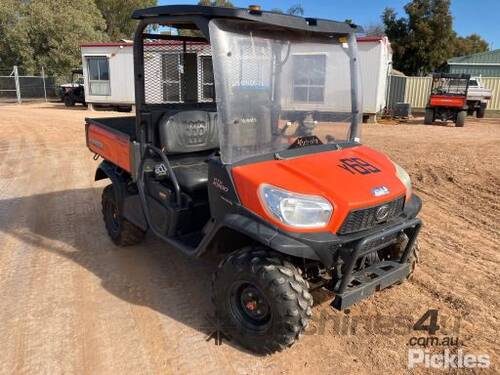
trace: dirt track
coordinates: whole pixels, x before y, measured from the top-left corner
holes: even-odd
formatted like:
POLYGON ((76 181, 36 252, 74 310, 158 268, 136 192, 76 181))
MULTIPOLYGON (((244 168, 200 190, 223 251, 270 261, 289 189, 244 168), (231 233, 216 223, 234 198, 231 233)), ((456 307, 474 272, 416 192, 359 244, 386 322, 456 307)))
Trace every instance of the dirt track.
MULTIPOLYGON (((0 106, 0 237, 0 373, 86 373, 90 374, 147 373, 323 373, 398 374, 406 372, 408 341, 413 336, 426 336, 423 332, 412 331, 412 325, 429 308, 439 309, 441 330, 436 334, 441 338, 457 324, 464 352, 490 355, 492 364, 488 372, 499 372, 500 286, 500 120, 468 120, 465 128, 412 125, 370 125, 364 128, 364 143, 386 152, 410 172, 417 192, 424 200, 421 263, 412 281, 384 291, 354 306, 348 315, 331 310, 325 294, 315 293, 314 320, 303 339, 289 350, 272 356, 257 357, 225 342, 219 347, 206 338, 211 333, 209 291, 211 263, 188 258, 172 250, 150 235, 144 244, 126 249, 116 249, 106 235, 100 212, 100 194, 105 182, 95 183, 93 177, 97 164, 85 147, 83 118, 116 115, 112 113, 93 113, 51 104, 0 106)), ((416 372, 427 371, 420 366, 416 372)))

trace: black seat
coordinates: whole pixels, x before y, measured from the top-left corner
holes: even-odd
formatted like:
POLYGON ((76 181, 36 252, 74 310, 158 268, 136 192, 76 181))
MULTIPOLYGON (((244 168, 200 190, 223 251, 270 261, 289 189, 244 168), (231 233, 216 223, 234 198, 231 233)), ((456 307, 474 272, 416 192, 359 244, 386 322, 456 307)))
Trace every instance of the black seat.
POLYGON ((200 163, 185 165, 174 166, 173 169, 179 184, 182 190, 192 194, 198 191, 207 187, 208 179, 208 165, 205 161, 200 163))
POLYGON ((199 191, 207 188, 208 180, 208 166, 207 161, 210 156, 219 148, 219 144, 216 119, 216 112, 211 112, 195 110, 179 112, 172 116, 165 116, 160 122, 159 129, 160 139, 163 147, 172 165, 175 175, 182 190, 188 193, 193 194, 199 191))

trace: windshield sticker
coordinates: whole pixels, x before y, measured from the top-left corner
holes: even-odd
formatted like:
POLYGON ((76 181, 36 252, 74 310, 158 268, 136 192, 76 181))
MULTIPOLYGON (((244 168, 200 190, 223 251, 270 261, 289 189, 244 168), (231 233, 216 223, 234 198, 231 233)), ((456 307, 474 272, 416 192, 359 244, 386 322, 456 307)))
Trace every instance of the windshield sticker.
POLYGON ((363 175, 377 173, 381 172, 381 170, 368 162, 367 162, 360 158, 354 157, 356 158, 348 158, 340 159, 341 164, 337 164, 340 168, 344 169, 352 174, 356 174, 357 173, 363 175))
POLYGON ((313 145, 322 145, 323 143, 319 138, 313 135, 311 136, 306 136, 297 138, 290 146, 289 148, 291 149, 300 148, 313 145))

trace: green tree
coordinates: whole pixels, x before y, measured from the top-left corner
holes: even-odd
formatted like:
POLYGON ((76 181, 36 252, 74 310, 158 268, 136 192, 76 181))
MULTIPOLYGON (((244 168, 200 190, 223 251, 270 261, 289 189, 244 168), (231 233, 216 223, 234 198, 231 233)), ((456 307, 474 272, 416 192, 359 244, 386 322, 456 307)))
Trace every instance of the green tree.
POLYGON ((106 26, 105 30, 111 40, 129 39, 133 36, 136 26, 136 21, 130 18, 134 10, 155 6, 158 2, 155 0, 94 0, 97 7, 106 21, 106 26))
POLYGON ((485 52, 489 50, 489 44, 477 34, 474 33, 468 36, 462 37, 455 34, 454 48, 452 57, 458 56, 462 56, 471 55, 477 53, 485 52))
MULTIPOLYGON (((292 5, 286 12, 286 14, 299 16, 303 16, 304 14, 304 9, 302 5, 300 4, 294 4, 296 5, 292 5)), ((274 12, 280 13, 284 13, 282 9, 278 8, 272 8, 271 11, 274 12)))
POLYGON ((393 9, 386 8, 382 17, 386 33, 390 40, 394 53, 393 59, 395 68, 411 75, 428 73, 443 65, 451 54, 453 34, 452 25, 452 18, 449 8, 450 0, 414 0, 404 6, 407 17, 397 18, 397 15, 393 9))
POLYGON ((395 68, 409 75, 422 75, 443 68, 449 58, 458 54, 463 55, 465 51, 475 51, 487 48, 487 44, 477 35, 473 35, 463 38, 457 36, 452 27, 452 16, 450 10, 450 0, 413 0, 404 6, 406 17, 398 17, 395 11, 390 8, 386 8, 382 16, 386 34, 389 38, 394 53, 393 58, 395 68))
POLYGON ((14 65, 18 65, 23 73, 39 73, 42 66, 51 74, 65 75, 73 68, 81 65, 80 44, 84 42, 106 40, 105 21, 95 4, 94 0, 81 0, 76 2, 69 0, 1 0, 0 5, 0 63, 3 68, 10 68, 14 65))
POLYGON ((12 69, 13 65, 32 67, 34 65, 32 48, 29 42, 28 30, 20 24, 20 20, 23 16, 22 12, 23 8, 20 0, 2 0, 0 3, 0 69, 5 70, 12 69))
POLYGON ((370 24, 364 27, 365 34, 368 36, 384 36, 385 34, 385 28, 383 24, 379 23, 374 23, 376 24, 370 24))
POLYGON ((33 71, 44 65, 48 73, 60 75, 66 74, 73 68, 81 65, 80 44, 84 42, 90 42, 106 40, 107 38, 104 32, 106 25, 105 21, 95 4, 93 0, 80 0, 76 2, 68 0, 34 0, 26 4, 25 16, 20 19, 20 25, 27 30, 29 43, 33 54, 33 67, 26 66, 27 70, 33 71))
POLYGON ((234 6, 230 1, 224 0, 200 0, 198 3, 198 5, 204 6, 221 7, 230 8, 234 8, 234 6))

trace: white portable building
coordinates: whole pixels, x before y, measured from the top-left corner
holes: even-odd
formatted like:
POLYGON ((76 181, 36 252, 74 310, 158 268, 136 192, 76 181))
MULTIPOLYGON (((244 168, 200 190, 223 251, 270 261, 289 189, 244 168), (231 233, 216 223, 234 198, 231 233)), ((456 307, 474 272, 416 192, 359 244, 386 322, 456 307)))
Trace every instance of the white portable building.
MULTIPOLYGON (((117 43, 98 43, 82 44, 81 49, 86 101, 90 104, 121 105, 131 105, 135 104, 134 95, 133 49, 131 43, 121 42, 117 43)), ((358 44, 363 95, 363 111, 365 115, 372 116, 382 111, 386 104, 386 91, 392 64, 392 51, 387 37, 358 37, 358 44)), ((171 52, 161 54, 151 54, 149 59, 145 54, 145 67, 151 76, 153 71, 158 80, 149 80, 148 84, 153 86, 146 87, 146 97, 155 95, 156 102, 181 102, 180 85, 182 67, 174 61, 181 61, 181 52, 177 52, 177 57, 171 52), (175 82, 177 76, 179 81, 175 82)), ((208 93, 213 92, 213 82, 210 74, 203 74, 212 69, 205 65, 210 64, 210 57, 209 50, 204 49, 197 52, 198 56, 198 72, 199 76, 197 80, 199 101, 210 101, 208 93)), ((329 98, 327 93, 322 93, 319 100, 290 102, 282 103, 285 110, 321 110, 321 100, 331 103, 333 98, 329 98)), ((347 96, 350 83, 349 77, 334 77, 340 86, 345 87, 347 96)), ((316 57, 320 60, 340 57, 332 56, 318 51, 317 55, 308 53, 308 59, 316 57)), ((291 51, 299 55, 301 51, 291 51)), ((327 71, 324 79, 329 79, 327 71)))
POLYGON ((134 84, 133 49, 131 43, 123 42, 115 43, 91 43, 81 45, 82 64, 84 79, 84 89, 86 102, 90 104, 121 105, 132 105, 135 103, 134 84))

